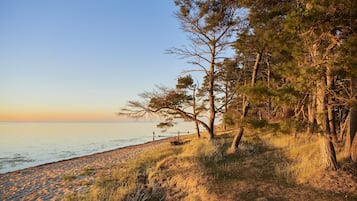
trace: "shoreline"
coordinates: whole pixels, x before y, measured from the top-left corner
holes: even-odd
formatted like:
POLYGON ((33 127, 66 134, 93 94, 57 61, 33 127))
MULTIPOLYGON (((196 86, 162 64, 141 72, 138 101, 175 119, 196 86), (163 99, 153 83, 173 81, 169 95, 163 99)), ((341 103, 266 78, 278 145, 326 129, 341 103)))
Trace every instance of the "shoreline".
POLYGON ((120 149, 124 149, 137 146, 141 146, 146 144, 153 143, 157 141, 161 141, 170 139, 171 138, 176 138, 174 137, 168 137, 160 139, 153 141, 148 141, 143 143, 130 145, 125 146, 107 150, 105 151, 101 151, 93 153, 73 157, 65 159, 57 160, 59 161, 48 162, 41 164, 24 168, 7 172, 3 173, 0 173, 0 176, 3 175, 16 172, 18 171, 22 171, 28 169, 35 168, 52 164, 57 163, 73 160, 74 160, 86 157, 93 156, 99 154, 103 154, 109 152, 115 151, 120 149))
POLYGON ((91 154, 39 165, 22 169, 0 174, 0 200, 61 200, 63 197, 72 193, 84 192, 88 189, 88 185, 82 185, 93 183, 96 177, 96 173, 100 170, 109 170, 113 165, 122 163, 136 157, 143 152, 155 149, 166 144, 165 144, 176 137, 167 137, 169 138, 160 139, 139 144, 127 146, 91 154), (87 171, 93 172, 88 175, 83 175, 87 171))

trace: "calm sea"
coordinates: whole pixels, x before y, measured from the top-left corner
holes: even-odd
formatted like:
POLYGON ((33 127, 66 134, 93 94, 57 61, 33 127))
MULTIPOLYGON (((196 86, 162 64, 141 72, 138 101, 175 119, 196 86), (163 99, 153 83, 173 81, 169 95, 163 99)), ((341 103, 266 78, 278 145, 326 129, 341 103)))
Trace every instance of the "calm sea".
POLYGON ((131 122, 129 123, 0 123, 0 173, 4 173, 38 165, 70 158, 87 155, 126 146, 144 143, 152 140, 154 131, 157 139, 174 136, 180 131, 181 134, 194 131, 192 123, 181 123, 167 131, 163 133, 156 126, 157 123, 147 122, 131 122))

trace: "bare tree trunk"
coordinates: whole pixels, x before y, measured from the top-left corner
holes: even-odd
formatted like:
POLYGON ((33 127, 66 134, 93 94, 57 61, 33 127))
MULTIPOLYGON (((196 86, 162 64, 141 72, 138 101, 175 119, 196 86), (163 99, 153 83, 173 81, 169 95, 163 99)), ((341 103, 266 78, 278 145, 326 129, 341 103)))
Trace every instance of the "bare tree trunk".
MULTIPOLYGON (((337 139, 337 137, 335 125, 335 117, 333 104, 334 102, 333 97, 330 95, 328 95, 327 100, 327 111, 328 123, 330 135, 335 139, 337 139)), ((330 67, 327 67, 326 77, 327 89, 329 90, 333 90, 334 88, 334 77, 332 72, 331 71, 330 67)))
POLYGON ((355 135, 357 131, 356 127, 357 117, 357 110, 352 110, 351 108, 351 110, 348 117, 346 137, 345 140, 344 149, 345 153, 345 157, 349 159, 351 158, 352 147, 353 141, 355 137, 355 135), (356 123, 353 123, 354 122, 356 123))
MULTIPOLYGON (((228 87, 229 85, 228 78, 225 83, 225 104, 224 102, 225 106, 224 104, 225 111, 224 111, 226 115, 228 111, 228 94, 229 96, 228 87)), ((223 123, 223 127, 225 131, 227 128, 226 122, 224 120, 223 123)))
MULTIPOLYGON (((199 125, 197 121, 195 121, 195 125, 198 139, 199 138, 201 138, 200 130, 199 125)), ((197 118, 196 114, 195 117, 196 118, 197 118)))
POLYGON ((308 133, 315 133, 316 125, 316 96, 314 91, 312 91, 310 97, 310 103, 308 105, 308 133))
POLYGON ((243 96, 242 105, 242 117, 246 117, 248 112, 249 104, 248 100, 246 96, 243 96))
POLYGON ((198 138, 200 138, 201 137, 200 132, 199 123, 197 122, 197 118, 196 103, 196 89, 194 86, 193 91, 193 111, 195 122, 196 130, 198 138))
MULTIPOLYGON (((345 143, 345 153, 347 158, 352 158, 352 154, 353 150, 351 149, 355 148, 355 153, 357 148, 357 147, 354 147, 353 146, 354 141, 357 141, 355 136, 357 131, 357 109, 356 104, 352 104, 352 105, 350 108, 349 117, 349 121, 347 125, 347 131, 345 143)), ((357 83, 355 78, 352 78, 351 81, 351 95, 352 100, 356 101, 356 93, 357 83)), ((356 152, 354 156, 357 157, 357 154, 356 152)), ((353 161, 356 161, 356 159, 355 157, 355 160, 353 161)))
MULTIPOLYGON (((245 127, 241 126, 231 145, 231 150, 234 150, 232 151, 237 152, 240 141, 244 133, 244 128, 245 127)), ((258 71, 259 65, 259 63, 261 59, 261 53, 257 53, 253 71, 252 73, 251 86, 254 87, 256 80, 256 76, 258 71)), ((244 96, 243 97, 243 109, 241 118, 242 120, 247 116, 249 107, 249 103, 248 99, 244 96)))
POLYGON ((330 138, 325 136, 324 136, 322 140, 322 150, 323 162, 326 168, 329 169, 333 170, 337 170, 337 163, 335 150, 330 138))
POLYGON ((214 124, 216 112, 215 105, 214 87, 215 75, 215 63, 216 47, 214 44, 212 47, 211 53, 211 57, 209 75, 209 112, 210 114, 209 119, 209 123, 210 131, 209 129, 210 140, 213 140, 214 138, 214 124))
POLYGON ((254 65, 253 69, 251 82, 251 86, 254 86, 255 84, 258 71, 259 63, 261 59, 261 55, 262 55, 261 53, 257 53, 256 56, 255 64, 254 65))
MULTIPOLYGON (((271 70, 270 63, 268 57, 269 56, 266 56, 266 60, 267 70, 268 71, 267 74, 267 86, 269 90, 270 88, 270 84, 271 74, 271 70)), ((269 96, 268 103, 268 119, 269 121, 272 117, 271 110, 272 105, 272 101, 270 97, 269 96)))
MULTIPOLYGON (((345 138, 345 134, 349 128, 346 128, 349 126, 350 122, 350 114, 349 111, 347 115, 344 119, 344 121, 342 121, 343 118, 341 117, 340 116, 340 120, 341 118, 339 135, 338 139, 339 141, 343 141, 345 138)), ((347 139, 348 134, 347 132, 346 137, 347 139)), ((345 143, 347 142, 345 139, 345 143)), ((349 140, 352 141, 352 140, 353 139, 349 140)))
POLYGON ((238 147, 244 132, 244 127, 240 127, 236 135, 235 136, 231 145, 231 150, 234 154, 235 153, 238 151, 238 147))
POLYGON ((328 124, 330 135, 335 139, 337 139, 337 137, 335 125, 335 117, 332 104, 333 104, 332 98, 330 97, 328 97, 328 104, 327 108, 328 112, 328 124))
MULTIPOLYGON (((323 140, 322 141, 323 156, 324 162, 326 166, 328 169, 337 170, 337 164, 336 155, 333 143, 331 141, 331 136, 327 112, 327 103, 326 82, 326 76, 324 76, 318 81, 317 86, 317 105, 316 103, 317 109, 317 122, 320 130, 323 134, 325 139, 323 140)), ((327 69, 323 68, 321 70, 323 75, 326 75, 326 70, 327 69)))
POLYGON ((319 80, 317 84, 316 103, 316 118, 319 130, 323 132, 324 133, 329 133, 328 124, 327 124, 326 105, 326 98, 325 87, 326 89, 325 81, 323 80, 319 80))
POLYGON ((350 151, 351 159, 353 162, 357 162, 357 132, 355 132, 354 139, 353 139, 350 151))

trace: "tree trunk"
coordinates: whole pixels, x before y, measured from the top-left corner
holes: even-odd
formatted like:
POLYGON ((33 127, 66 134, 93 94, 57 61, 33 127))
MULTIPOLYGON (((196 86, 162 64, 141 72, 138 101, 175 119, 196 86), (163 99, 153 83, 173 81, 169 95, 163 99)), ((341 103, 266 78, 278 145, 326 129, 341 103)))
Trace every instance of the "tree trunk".
POLYGON ((350 151, 351 159, 352 161, 357 162, 357 132, 355 132, 354 139, 353 139, 350 151))
POLYGON ((318 126, 320 132, 329 134, 328 124, 327 124, 326 105, 326 87, 325 80, 323 79, 321 80, 319 80, 317 84, 316 103, 316 118, 318 126))
POLYGON ((238 147, 244 132, 244 127, 240 127, 236 135, 235 136, 231 145, 231 150, 234 154, 235 153, 238 151, 238 147))
MULTIPOLYGON (((195 121, 195 123, 197 135, 198 138, 201 138, 199 125, 197 121, 195 121)), ((197 118, 196 114, 195 117, 196 118, 197 118)))
MULTIPOLYGON (((229 99, 228 94, 229 96, 228 92, 229 93, 228 89, 229 85, 228 79, 226 79, 225 84, 225 101, 224 106, 225 110, 224 108, 224 113, 227 114, 228 110, 228 97, 229 99)), ((224 120, 223 122, 223 129, 226 130, 227 128, 226 122, 224 120)))
MULTIPOLYGON (((240 141, 244 133, 244 128, 245 127, 241 126, 236 136, 235 136, 231 145, 231 150, 235 152, 237 152, 240 141)), ((256 80, 256 76, 258 71, 259 65, 259 63, 261 59, 261 53, 257 53, 256 58, 256 60, 253 69, 251 81, 251 86, 254 87, 256 80)), ((247 98, 248 97, 243 96, 243 101, 242 106, 243 104, 243 109, 241 118, 242 120, 247 116, 249 107, 249 102, 247 98)))
MULTIPOLYGON (((327 103, 326 82, 326 76, 321 76, 323 77, 318 81, 317 86, 317 99, 316 106, 317 110, 316 117, 319 128, 319 130, 323 133, 324 137, 322 141, 322 155, 324 162, 324 163, 328 169, 337 170, 337 164, 336 155, 333 143, 331 141, 331 136, 327 112, 327 103)), ((323 75, 326 73, 325 68, 321 69, 323 75)))
POLYGON ((261 55, 262 55, 261 53, 257 53, 256 56, 255 64, 254 65, 253 69, 251 82, 251 86, 254 86, 256 82, 256 79, 258 71, 259 63, 261 59, 261 55))
MULTIPOLYGON (((271 69, 270 64, 267 58, 267 61, 266 61, 268 73, 266 74, 268 74, 267 77, 267 85, 268 89, 270 89, 270 85, 271 73, 271 69)), ((272 117, 271 109, 272 105, 272 100, 270 96, 268 99, 268 119, 269 121, 272 117)))
POLYGON ((196 103, 196 89, 194 86, 193 91, 193 111, 195 122, 196 130, 198 138, 202 137, 201 136, 200 134, 199 123, 197 122, 197 118, 196 103))
POLYGON ((316 125, 316 97, 315 92, 312 91, 310 97, 310 103, 308 105, 308 133, 315 133, 316 125))
MULTIPOLYGON (((352 153, 353 151, 352 149, 353 145, 352 145, 354 141, 357 141, 355 136, 357 131, 357 108, 356 103, 352 103, 352 104, 350 107, 349 117, 349 121, 347 127, 347 131, 345 143, 345 149, 346 157, 348 158, 352 157, 352 153)), ((356 101, 355 97, 356 91, 357 86, 356 85, 357 83, 355 78, 352 78, 351 81, 351 90, 352 100, 356 101)), ((356 155, 357 158, 357 152, 355 155, 356 155)), ((356 149, 356 147, 353 148, 356 149)), ((356 160, 357 159, 353 160, 356 161, 356 160)))
MULTIPOLYGON (((349 125, 350 119, 350 115, 349 110, 347 116, 346 115, 344 119, 341 113, 339 118, 340 124, 340 128, 338 140, 341 141, 342 141, 348 136, 347 129, 350 129, 346 127, 350 126, 349 125), (345 134, 346 132, 346 137, 345 138, 345 134)), ((345 143, 347 142, 345 139, 345 143)), ((350 141, 352 141, 351 139, 350 141)))
MULTIPOLYGON (((327 100, 327 113, 329 132, 335 140, 337 137, 335 125, 335 114, 333 105, 334 101, 332 96, 330 95, 328 95, 327 100)), ((334 77, 330 67, 327 67, 326 78, 327 89, 332 90, 334 89, 334 77)))
POLYGON ((215 76, 215 64, 216 46, 212 44, 211 57, 209 73, 209 114, 210 112, 209 121, 209 125, 210 129, 209 132, 210 136, 210 140, 213 140, 214 138, 214 124, 216 111, 215 106, 214 86, 215 76))
POLYGON ((249 104, 248 99, 247 97, 243 95, 242 106, 242 117, 246 117, 247 116, 249 104))
POLYGON ((337 170, 337 163, 335 150, 333 144, 330 139, 329 137, 324 136, 322 140, 322 150, 323 162, 326 168, 329 169, 333 170, 337 170))
POLYGON ((331 97, 328 97, 327 113, 328 115, 327 114, 328 120, 328 128, 331 136, 335 139, 337 139, 337 137, 335 125, 335 115, 334 113, 332 103, 333 105, 333 101, 331 97))
POLYGON ((353 141, 355 138, 356 133, 357 131, 356 127, 357 117, 357 110, 355 110, 351 109, 350 113, 349 113, 347 125, 347 130, 344 147, 345 155, 346 158, 349 159, 353 156, 351 156, 352 152, 352 147, 353 141))

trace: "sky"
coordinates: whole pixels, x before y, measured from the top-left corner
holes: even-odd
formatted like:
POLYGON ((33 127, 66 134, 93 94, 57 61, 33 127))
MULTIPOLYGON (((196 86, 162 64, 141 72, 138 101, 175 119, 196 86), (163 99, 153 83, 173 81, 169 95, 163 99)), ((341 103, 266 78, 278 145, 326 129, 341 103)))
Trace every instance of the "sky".
POLYGON ((172 55, 165 54, 165 50, 174 47, 180 47, 187 42, 186 35, 180 29, 179 22, 174 16, 175 6, 172 0, 157 0, 151 1, 137 0, 0 0, 0 122, 27 121, 117 121, 124 120, 114 114, 124 107, 128 100, 139 100, 138 94, 152 90, 156 85, 175 86, 175 81, 182 71, 189 68, 185 62, 172 55))

